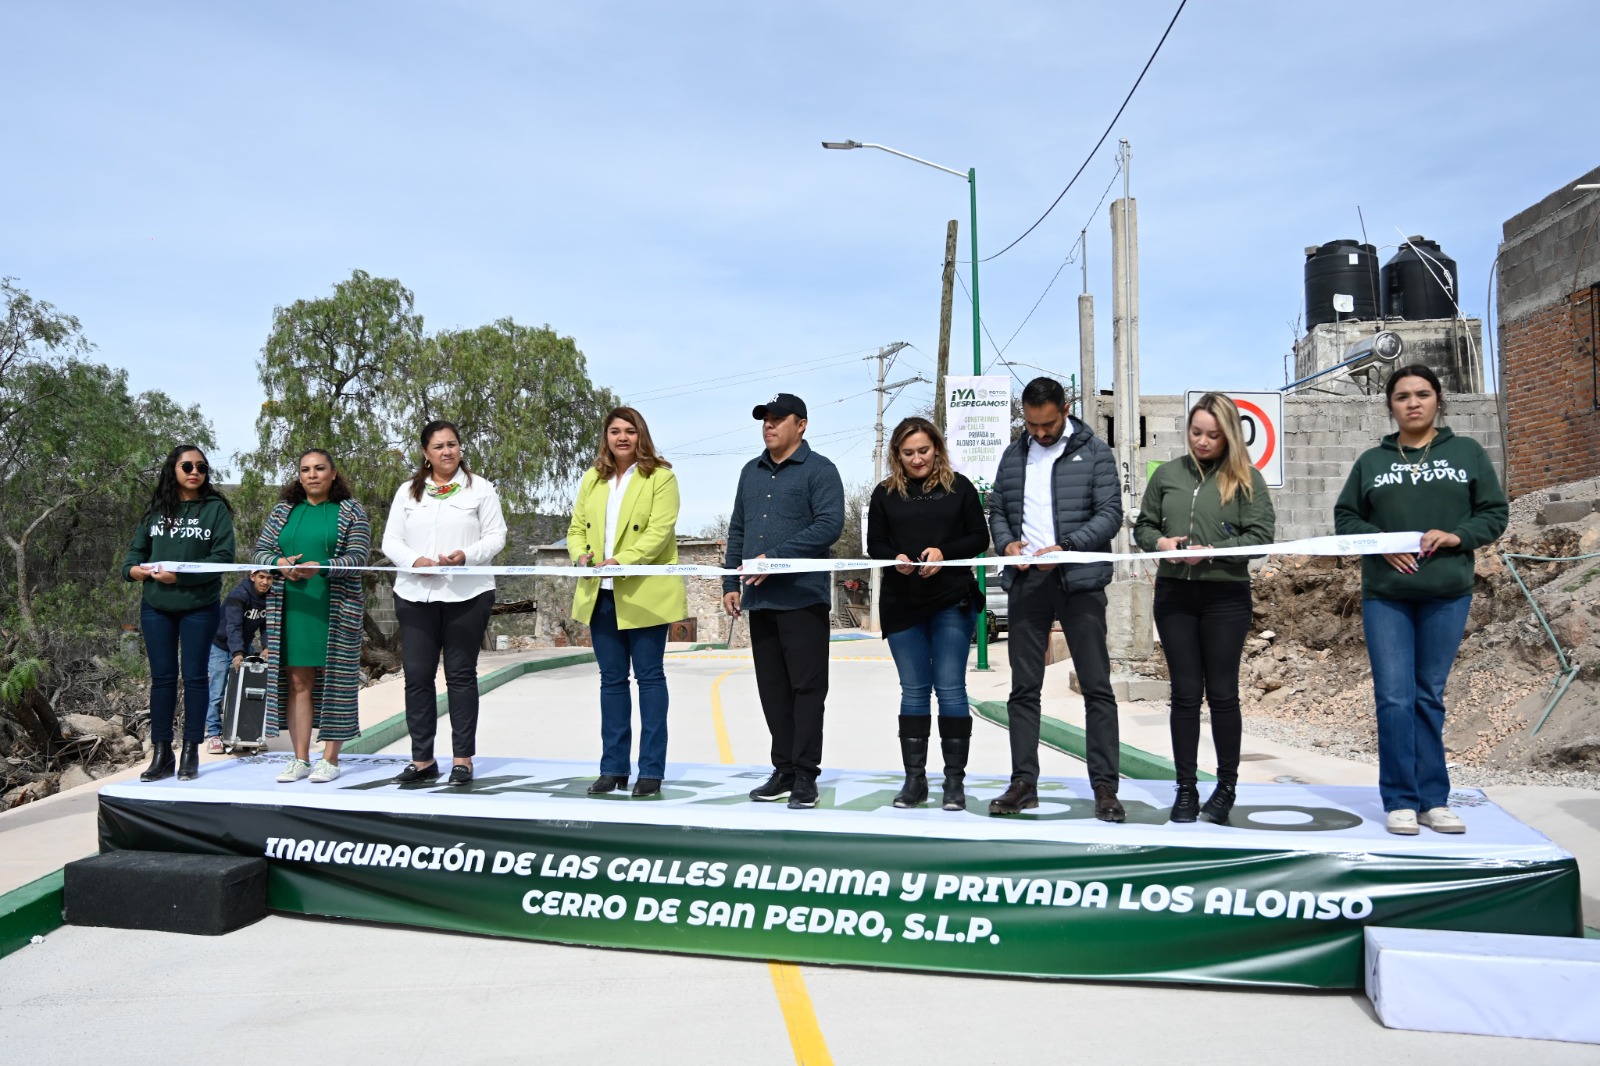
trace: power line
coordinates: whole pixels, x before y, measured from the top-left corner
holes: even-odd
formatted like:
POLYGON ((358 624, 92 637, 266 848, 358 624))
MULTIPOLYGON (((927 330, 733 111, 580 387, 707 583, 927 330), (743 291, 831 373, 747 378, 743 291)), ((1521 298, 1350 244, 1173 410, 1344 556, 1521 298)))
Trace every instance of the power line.
MULTIPOLYGON (((755 370, 740 372, 736 377, 759 376, 806 367, 822 369, 845 364, 865 352, 875 351, 874 347, 850 352, 798 361, 755 370), (813 364, 827 364, 821 367, 813 364)), ((641 400, 658 398, 667 393, 677 394, 681 391, 716 382, 735 384, 740 382, 728 382, 726 375, 692 382, 681 382, 640 393, 635 398, 641 400)))
POLYGON ((1098 214, 1121 171, 1121 161, 1119 156, 1117 168, 1098 202, 1081 230, 1080 235, 1036 302, 1003 347, 999 351, 1000 356, 1007 350, 1040 305, 1065 267, 1075 262, 1084 242, 1084 238, 1088 225, 1098 214))
MULTIPOLYGON (((980 314, 979 318, 983 333, 989 340, 990 346, 996 350, 996 359, 1006 366, 1009 371, 1019 384, 1027 384, 1011 367, 1010 363, 1003 359, 1003 353, 996 343, 985 322, 983 322, 980 314)), ((954 276, 960 284, 970 303, 971 296, 959 271, 954 271, 954 276)))
POLYGON ((1032 233, 1051 213, 1072 187, 1098 152, 1122 115, 1165 42, 1188 0, 1180 0, 1178 7, 1167 27, 1130 90, 1110 122, 1084 161, 1067 185, 1041 216, 1017 238, 999 251, 980 260, 980 263, 990 261, 1004 254, 1032 233))

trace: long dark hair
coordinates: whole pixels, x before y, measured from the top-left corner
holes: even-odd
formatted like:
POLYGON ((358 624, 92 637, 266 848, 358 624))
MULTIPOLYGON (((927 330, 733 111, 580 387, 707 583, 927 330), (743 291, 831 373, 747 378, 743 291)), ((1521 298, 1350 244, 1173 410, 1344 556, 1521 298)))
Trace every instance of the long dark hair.
POLYGON ((345 482, 336 462, 329 452, 320 448, 310 448, 301 453, 295 464, 295 470, 289 481, 283 488, 280 495, 281 501, 294 505, 305 501, 307 497, 305 490, 299 479, 298 472, 300 464, 307 455, 320 455, 326 459, 334 473, 334 477, 330 485, 328 499, 333 502, 341 502, 352 498, 353 494, 345 482))
MULTIPOLYGON (((451 431, 460 443, 461 434, 457 424, 447 420, 433 420, 424 425, 420 433, 420 443, 424 454, 410 484, 410 493, 415 501, 421 501, 432 467, 426 456, 426 450, 434 435, 445 430, 451 431)), ((463 453, 459 468, 466 476, 466 483, 469 488, 472 482, 472 475, 463 453)))
POLYGON ((1397 368, 1387 380, 1385 385, 1386 405, 1392 418, 1392 399, 1399 380, 1406 377, 1416 377, 1425 380, 1432 388, 1437 398, 1437 412, 1441 415, 1445 412, 1446 404, 1444 392, 1439 378, 1433 369, 1423 364, 1413 364, 1397 368))
POLYGON ((159 471, 156 484, 146 509, 145 518, 159 516, 169 523, 174 520, 182 503, 181 490, 177 475, 177 465, 182 455, 188 452, 198 453, 209 469, 199 490, 201 502, 213 498, 220 499, 231 514, 232 508, 226 497, 215 487, 209 471, 210 465, 203 450, 195 445, 186 443, 175 446, 169 453, 159 471))

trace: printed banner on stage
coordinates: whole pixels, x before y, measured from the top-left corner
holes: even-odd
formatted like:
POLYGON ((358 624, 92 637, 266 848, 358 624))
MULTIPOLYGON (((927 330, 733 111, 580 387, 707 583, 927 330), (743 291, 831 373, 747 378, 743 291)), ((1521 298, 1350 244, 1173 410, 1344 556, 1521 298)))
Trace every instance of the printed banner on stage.
POLYGON ((1011 380, 1008 376, 946 376, 946 414, 945 431, 950 462, 955 471, 966 475, 982 494, 992 488, 1002 453, 1013 437, 1010 424, 1011 380))
POLYGON ((583 794, 593 769, 586 764, 484 758, 472 786, 396 786, 389 781, 405 759, 346 756, 346 774, 331 786, 272 784, 285 755, 205 767, 199 782, 120 783, 101 790, 102 848, 263 855, 271 861, 271 906, 286 911, 578 944, 951 972, 1341 988, 1362 984, 1362 929, 1371 924, 1570 936, 1581 934, 1577 869, 1572 857, 1473 791, 1452 797, 1471 829, 1468 838, 1389 838, 1373 789, 1241 785, 1234 826, 1165 824, 1170 782, 1123 782, 1129 823, 1115 827, 1092 819, 1092 793, 1084 780, 1042 780, 1040 810, 1012 819, 989 819, 978 796, 1004 788, 1004 780, 968 779, 975 796, 967 812, 892 809, 898 775, 827 771, 819 810, 803 812, 752 804, 744 794, 768 772, 753 768, 673 765, 660 800, 583 794))

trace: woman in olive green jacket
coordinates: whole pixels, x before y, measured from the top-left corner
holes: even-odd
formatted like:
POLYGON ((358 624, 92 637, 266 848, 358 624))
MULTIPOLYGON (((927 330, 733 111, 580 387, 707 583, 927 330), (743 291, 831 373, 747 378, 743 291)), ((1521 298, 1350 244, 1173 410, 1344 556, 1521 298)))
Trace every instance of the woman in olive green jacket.
MULTIPOLYGON (((587 790, 595 795, 625 788, 631 773, 632 700, 629 688, 630 665, 639 689, 640 719, 639 774, 633 796, 657 795, 665 770, 668 698, 663 659, 669 624, 687 616, 686 592, 681 576, 580 577, 572 611, 574 618, 589 625, 601 682, 602 757, 599 777, 587 790)), ((605 416, 597 459, 581 481, 567 539, 568 552, 577 565, 671 564, 678 561, 675 525, 679 509, 679 491, 669 463, 656 452, 643 416, 631 407, 617 407, 605 416)))
POLYGON ((1276 518, 1262 475, 1250 464, 1237 408, 1225 394, 1206 393, 1189 412, 1186 455, 1159 467, 1149 480, 1133 535, 1142 551, 1197 550, 1194 559, 1164 560, 1158 564, 1153 611, 1171 681, 1171 734, 1177 774, 1176 797, 1170 817, 1173 822, 1194 822, 1201 813, 1214 823, 1227 823, 1234 801, 1242 733, 1238 684, 1241 653, 1251 623, 1252 605, 1248 560, 1241 557, 1206 558, 1198 549, 1272 543, 1276 518), (1218 767, 1218 784, 1202 809, 1198 798, 1197 765, 1202 695, 1209 706, 1218 767))

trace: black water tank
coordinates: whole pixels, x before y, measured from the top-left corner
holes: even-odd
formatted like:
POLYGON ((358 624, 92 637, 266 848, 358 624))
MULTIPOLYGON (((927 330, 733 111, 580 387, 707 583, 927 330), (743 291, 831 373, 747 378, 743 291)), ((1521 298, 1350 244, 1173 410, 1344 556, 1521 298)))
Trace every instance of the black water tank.
POLYGON ((1410 320, 1453 318, 1457 315, 1456 302, 1459 298, 1459 281, 1456 262, 1442 252, 1437 243, 1420 236, 1412 236, 1381 269, 1385 317, 1410 320))
POLYGON ((1373 320, 1380 316, 1379 293, 1379 271, 1375 247, 1351 239, 1343 239, 1306 249, 1305 275, 1306 325, 1308 331, 1319 324, 1336 321, 1333 296, 1341 293, 1353 298, 1353 312, 1337 314, 1339 318, 1373 320))

